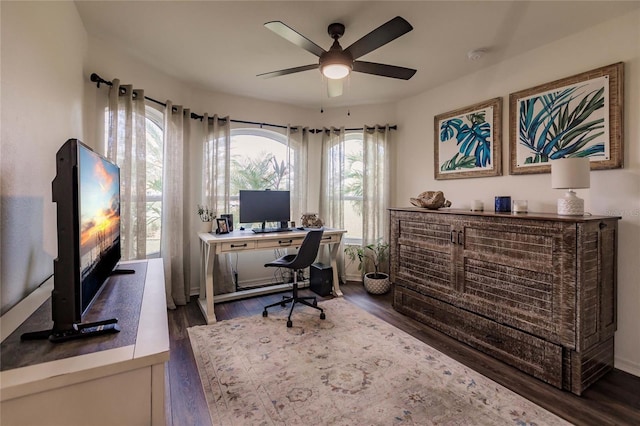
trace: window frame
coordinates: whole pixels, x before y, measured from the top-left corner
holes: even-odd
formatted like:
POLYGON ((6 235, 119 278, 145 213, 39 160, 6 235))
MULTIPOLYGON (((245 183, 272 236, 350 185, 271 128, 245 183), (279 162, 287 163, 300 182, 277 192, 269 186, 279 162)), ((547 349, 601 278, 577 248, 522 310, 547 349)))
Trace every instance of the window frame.
MULTIPOLYGON (((362 164, 364 169, 364 135, 359 131, 345 131, 344 139, 345 147, 348 142, 359 141, 362 146, 362 164)), ((350 234, 347 232, 344 237, 343 240, 346 245, 361 245, 363 241, 362 236, 358 237, 350 237, 350 234)), ((351 201, 359 201, 364 204, 364 196, 354 196, 350 195, 348 196, 343 194, 343 200, 345 203, 351 201)), ((360 227, 363 228, 364 218, 363 219, 363 211, 360 217, 360 227)), ((342 166, 344 171, 346 171, 346 161, 342 166)), ((362 234, 363 229, 361 229, 360 234, 362 234)), ((343 191, 344 189, 344 183, 343 185, 343 191)))
MULTIPOLYGON (((291 159, 293 155, 292 151, 295 151, 295 147, 289 145, 286 134, 276 131, 268 129, 251 127, 233 127, 230 131, 230 146, 234 141, 234 137, 239 136, 252 136, 266 138, 283 145, 287 149, 286 156, 287 167, 290 167, 287 176, 286 190, 291 190, 291 159)), ((238 213, 239 211, 239 194, 233 194, 229 193, 229 202, 231 206, 236 205, 238 206, 238 213)), ((239 214, 234 215, 234 227, 239 224, 239 214)))
MULTIPOLYGON (((149 101, 145 101, 145 123, 148 121, 155 125, 160 129, 162 140, 162 146, 164 143, 164 120, 163 111, 159 109, 159 107, 149 101)), ((162 182, 162 188, 159 195, 152 195, 146 194, 146 201, 147 205, 152 202, 156 202, 160 203, 160 235, 162 235, 162 207, 164 187, 164 182, 162 182)), ((146 259, 161 258, 161 248, 159 247, 157 252, 146 253, 146 259)), ((162 168, 161 175, 164 176, 164 147, 162 147, 162 168)), ((149 247, 149 239, 147 235, 147 247, 149 247)))

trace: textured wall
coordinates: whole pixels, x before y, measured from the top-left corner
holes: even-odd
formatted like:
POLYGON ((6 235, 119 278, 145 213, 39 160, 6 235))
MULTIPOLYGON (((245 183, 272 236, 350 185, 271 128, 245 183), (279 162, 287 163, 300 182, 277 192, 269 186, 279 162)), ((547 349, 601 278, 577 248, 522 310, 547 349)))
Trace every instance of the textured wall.
POLYGON ((55 205, 51 200, 51 182, 55 176, 55 153, 67 138, 83 138, 83 91, 82 68, 87 43, 85 31, 73 2, 1 2, 1 136, 0 153, 1 175, 1 229, 0 233, 1 267, 0 277, 1 309, 2 314, 25 296, 53 272, 52 260, 57 256, 55 205))

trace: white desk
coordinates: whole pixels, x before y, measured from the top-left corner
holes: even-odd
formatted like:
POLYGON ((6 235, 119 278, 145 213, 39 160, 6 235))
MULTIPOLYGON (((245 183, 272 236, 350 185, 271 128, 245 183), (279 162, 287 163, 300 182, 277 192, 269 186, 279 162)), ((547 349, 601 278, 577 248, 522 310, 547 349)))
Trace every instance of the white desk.
MULTIPOLYGON (((255 233, 250 230, 236 230, 228 234, 199 233, 201 261, 199 306, 208 324, 216 323, 216 319, 214 311, 214 267, 213 256, 221 254, 257 250, 267 250, 299 247, 306 235, 307 231, 297 230, 285 232, 265 233, 255 233)), ((346 230, 338 229, 325 229, 322 240, 320 245, 330 245, 330 261, 333 272, 333 284, 332 295, 337 296, 342 296, 339 286, 339 281, 336 260, 342 237, 346 230)), ((264 288, 215 296, 218 302, 246 296, 251 296, 288 289, 290 284, 269 286, 264 288)))
MULTIPOLYGON (((165 364, 169 359, 169 339, 162 259, 152 259, 144 262, 148 262, 141 305, 137 309, 135 343, 101 351, 99 342, 115 338, 122 333, 71 342, 60 343, 55 348, 74 347, 78 345, 99 346, 95 351, 0 372, 0 408, 3 425, 118 425, 165 425, 165 364)), ((1 340, 5 340, 19 327, 50 297, 54 279, 50 279, 3 316, 1 320, 1 340)), ((46 340, 39 345, 55 345, 46 340)), ((125 280, 130 276, 121 275, 119 279, 125 280)), ((128 265, 134 262, 120 262, 128 265)))

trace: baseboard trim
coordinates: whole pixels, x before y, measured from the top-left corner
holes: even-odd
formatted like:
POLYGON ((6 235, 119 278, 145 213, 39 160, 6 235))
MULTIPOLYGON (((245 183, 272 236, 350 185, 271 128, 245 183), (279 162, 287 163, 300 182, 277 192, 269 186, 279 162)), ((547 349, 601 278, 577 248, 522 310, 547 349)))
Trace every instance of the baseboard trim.
POLYGON ((615 368, 638 377, 640 377, 640 365, 637 363, 622 359, 618 357, 614 357, 614 366, 615 368))

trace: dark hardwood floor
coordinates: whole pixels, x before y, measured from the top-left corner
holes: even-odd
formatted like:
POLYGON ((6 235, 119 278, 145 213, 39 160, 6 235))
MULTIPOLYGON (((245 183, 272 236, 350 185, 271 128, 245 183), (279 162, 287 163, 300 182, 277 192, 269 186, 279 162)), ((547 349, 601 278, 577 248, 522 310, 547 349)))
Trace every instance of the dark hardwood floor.
MULTIPOLYGON (((391 305, 392 293, 380 296, 369 295, 359 283, 351 283, 341 286, 345 299, 374 315, 408 333, 453 358, 554 413, 577 425, 640 425, 640 378, 618 370, 612 371, 588 389, 579 397, 568 392, 557 389, 423 325, 395 311, 391 305)), ((166 372, 167 396, 167 425, 183 426, 188 425, 211 425, 210 419, 186 329, 192 326, 205 324, 194 297, 189 304, 168 312, 171 347, 170 358, 166 372)), ((263 306, 281 300, 281 293, 214 305, 218 321, 249 315, 260 315, 263 306)), ((302 290, 301 293, 314 294, 307 290, 302 290)), ((318 297, 320 301, 330 297, 318 297)))

